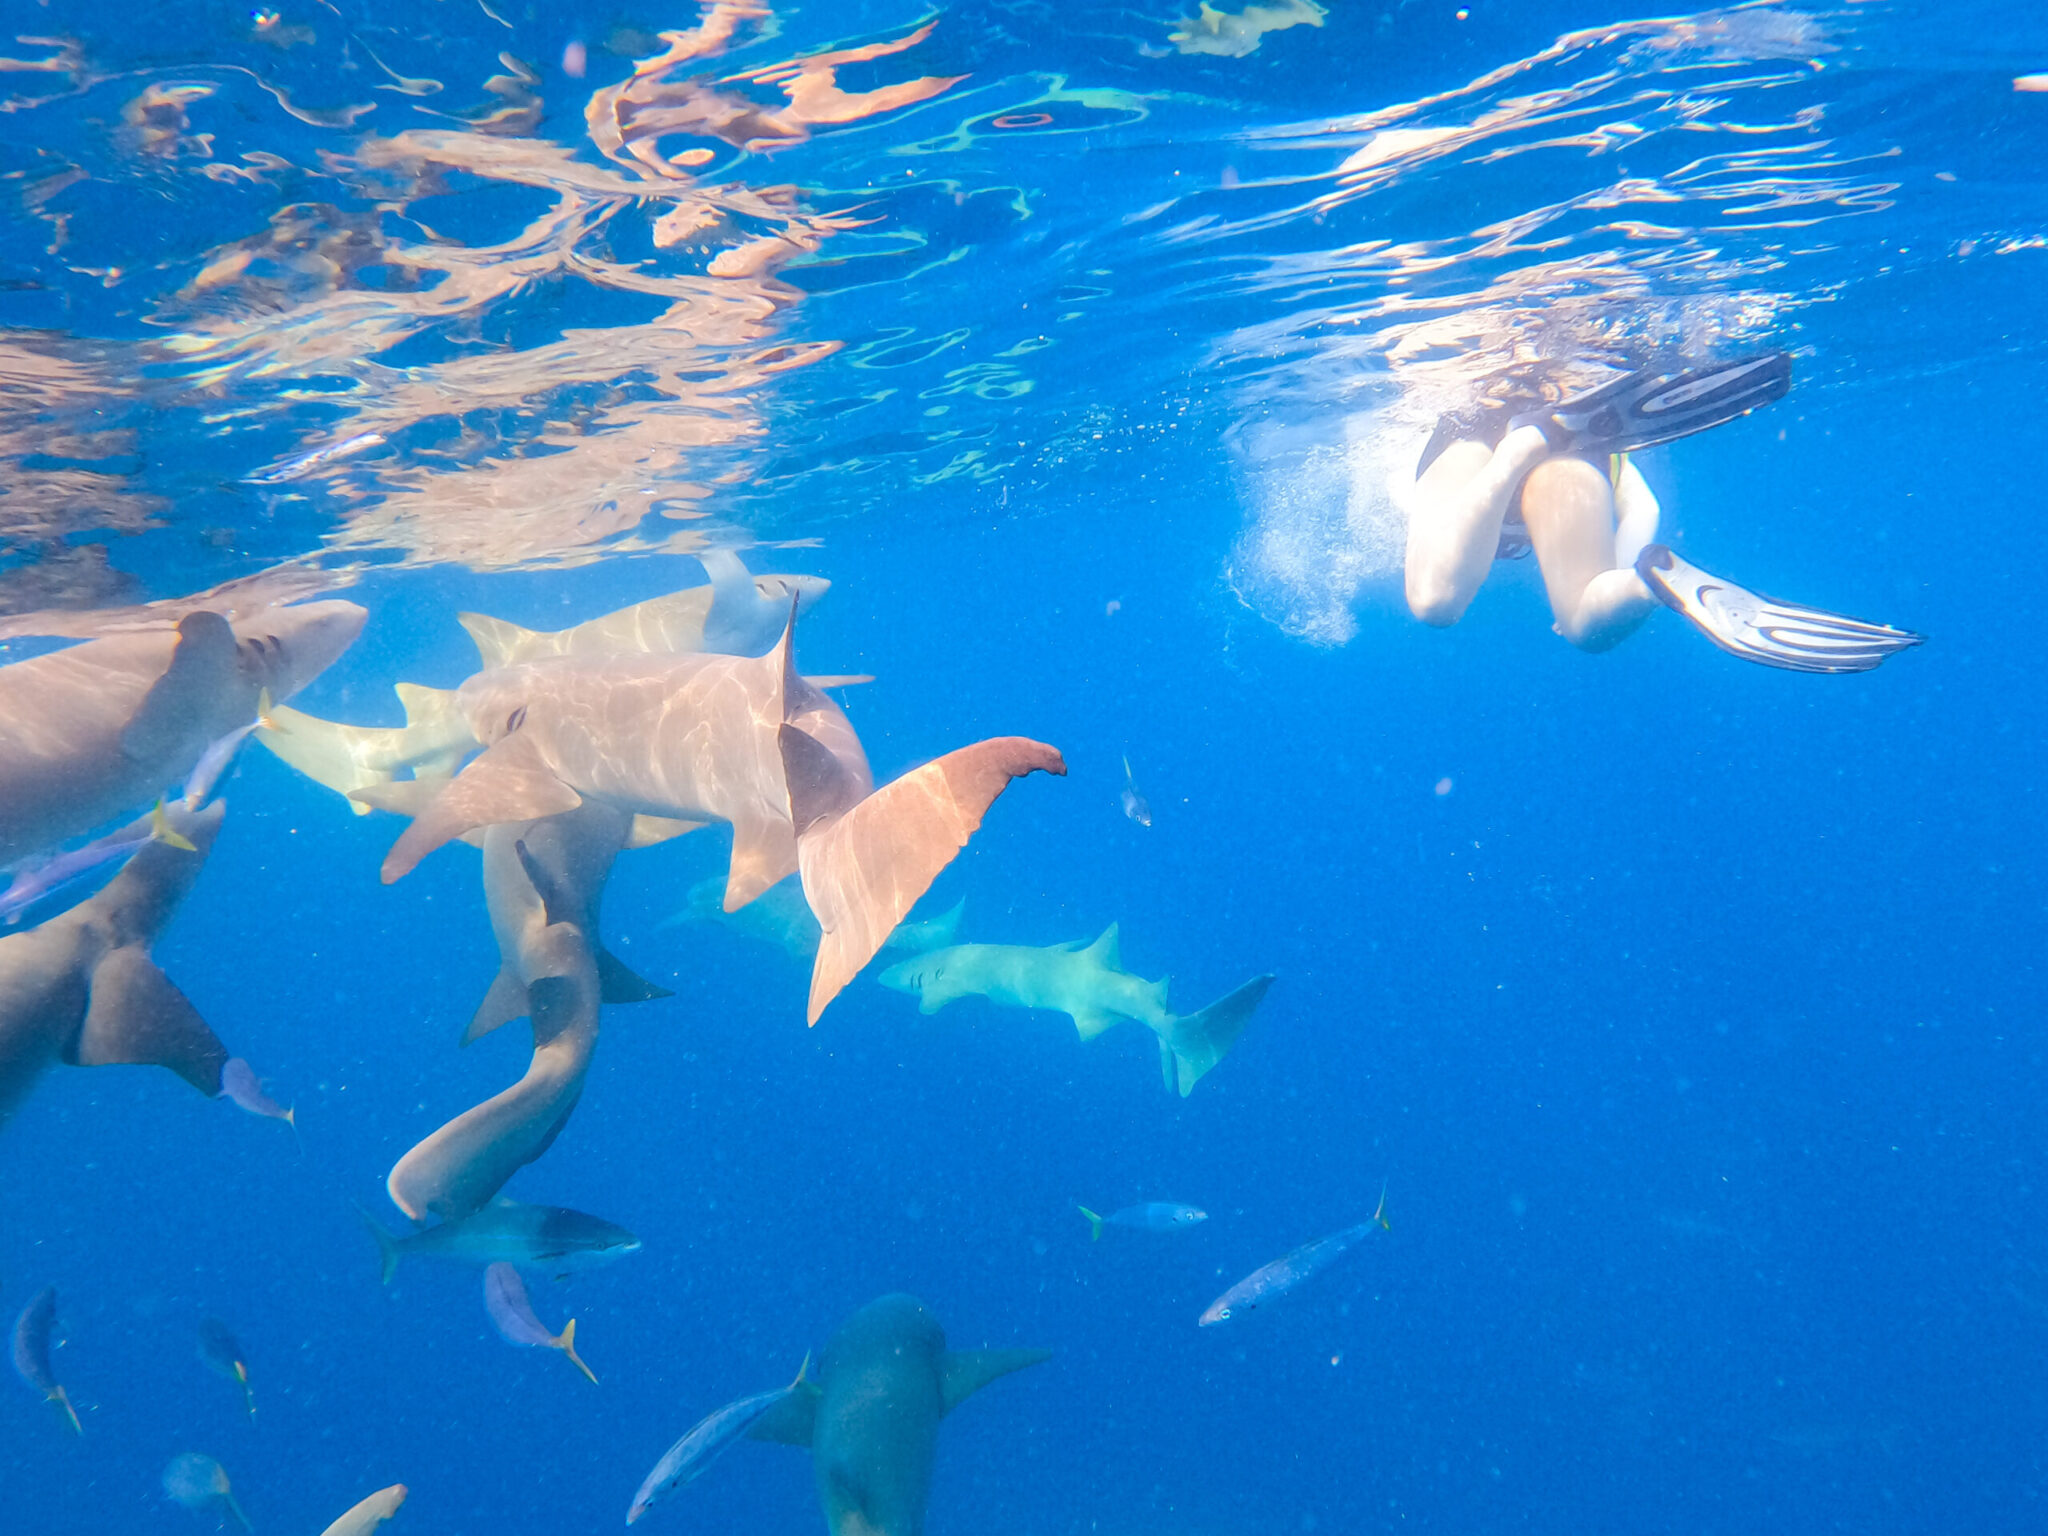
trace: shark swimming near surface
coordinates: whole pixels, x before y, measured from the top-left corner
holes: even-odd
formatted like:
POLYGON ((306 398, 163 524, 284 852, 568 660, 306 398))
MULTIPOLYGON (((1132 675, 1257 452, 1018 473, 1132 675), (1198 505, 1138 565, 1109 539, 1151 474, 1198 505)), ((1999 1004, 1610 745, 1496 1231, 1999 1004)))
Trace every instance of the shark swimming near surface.
POLYGON ((891 966, 877 978, 884 987, 920 995, 920 1011, 928 1016, 957 999, 981 995, 999 1006, 1064 1012, 1072 1019, 1083 1042, 1124 1020, 1135 1020, 1152 1029, 1159 1039, 1166 1085, 1184 1097, 1236 1042, 1274 978, 1270 975, 1255 977, 1221 999, 1190 1015, 1174 1015, 1167 1007, 1168 981, 1148 982, 1121 969, 1118 925, 1112 924, 1096 939, 1041 947, 967 943, 932 949, 891 966))
POLYGON ((179 842, 147 837, 117 875, 95 895, 34 928, 0 939, 0 1126, 5 1122, 47 1068, 58 1063, 81 1066, 145 1064, 169 1068, 209 1098, 218 1097, 229 1052, 149 954, 149 948, 197 877, 219 830, 226 807, 219 802, 198 812, 171 805, 160 812, 179 842))
POLYGON ((1002 1376, 1049 1359, 1052 1352, 1038 1349, 949 1350, 939 1321, 917 1297, 894 1293, 867 1304, 843 1324, 819 1357, 814 1391, 791 1391, 764 1414, 749 1431, 751 1438, 810 1448, 820 1500, 831 1536, 921 1536, 940 1422, 968 1396, 1002 1376))
POLYGON ((256 719, 262 699, 286 700, 319 675, 355 640, 367 611, 350 601, 327 600, 262 609, 234 622, 206 608, 188 612, 175 628, 116 633, 0 667, 0 865, 47 850, 147 804, 196 771, 213 746, 256 719))
POLYGON ((811 1023, 873 955, 966 842, 1010 780, 1037 771, 1064 775, 1065 763, 1053 747, 1022 737, 993 738, 946 754, 876 789, 859 739, 839 706, 794 667, 794 601, 779 642, 765 657, 653 653, 548 657, 481 672, 452 691, 413 689, 407 699, 409 726, 375 736, 373 764, 358 749, 367 733, 339 736, 324 722, 296 715, 281 732, 300 739, 283 753, 322 783, 342 784, 358 773, 382 777, 354 792, 387 805, 397 771, 431 762, 436 772, 411 791, 404 809, 416 818, 386 855, 381 877, 391 884, 444 843, 495 823, 538 820, 595 800, 637 815, 731 825, 733 840, 724 907, 736 911, 791 874, 800 874, 806 902, 822 929, 806 1013, 811 1023), (451 779, 437 776, 448 762, 481 747, 451 779))

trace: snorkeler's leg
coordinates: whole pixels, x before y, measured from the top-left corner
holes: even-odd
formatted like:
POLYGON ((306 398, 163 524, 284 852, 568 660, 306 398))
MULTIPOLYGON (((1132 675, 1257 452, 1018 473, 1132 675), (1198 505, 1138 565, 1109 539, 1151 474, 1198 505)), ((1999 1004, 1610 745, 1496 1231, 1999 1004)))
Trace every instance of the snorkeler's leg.
POLYGON ((1632 569, 1641 551, 1656 540, 1661 516, 1660 505, 1628 454, 1616 455, 1617 469, 1612 482, 1617 515, 1613 567, 1632 569))
POLYGON ((1613 647, 1639 627, 1657 601, 1635 569, 1615 566, 1617 522, 1615 494, 1605 474, 1579 458, 1555 458, 1542 461, 1528 475, 1522 487, 1521 510, 1545 583, 1558 633, 1582 650, 1601 651, 1613 647))
POLYGON ((1526 426, 1508 433, 1499 446, 1489 451, 1483 443, 1467 440, 1450 443, 1431 461, 1416 482, 1411 496, 1405 566, 1405 592, 1411 612, 1424 622, 1441 628, 1458 622, 1476 594, 1494 558, 1505 513, 1519 484, 1548 449, 1540 430, 1526 426))

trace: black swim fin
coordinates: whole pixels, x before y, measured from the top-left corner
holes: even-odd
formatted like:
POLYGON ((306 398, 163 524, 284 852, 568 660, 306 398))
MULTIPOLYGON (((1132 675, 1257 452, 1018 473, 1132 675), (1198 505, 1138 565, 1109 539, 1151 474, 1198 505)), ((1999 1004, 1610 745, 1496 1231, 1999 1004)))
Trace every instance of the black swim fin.
POLYGON ((1791 355, 1775 350, 1676 374, 1655 369, 1642 370, 1553 408, 1515 417, 1512 426, 1535 425, 1556 452, 1593 456, 1632 451, 1668 442, 1719 425, 1783 397, 1791 386, 1791 355))
POLYGON ((1653 594, 1666 606, 1680 613, 1718 647, 1743 659, 1778 668, 1809 673, 1846 673, 1872 670, 1893 653, 1924 643, 1922 635, 1801 605, 1766 598, 1695 567, 1661 544, 1650 544, 1639 555, 1634 568, 1653 594))

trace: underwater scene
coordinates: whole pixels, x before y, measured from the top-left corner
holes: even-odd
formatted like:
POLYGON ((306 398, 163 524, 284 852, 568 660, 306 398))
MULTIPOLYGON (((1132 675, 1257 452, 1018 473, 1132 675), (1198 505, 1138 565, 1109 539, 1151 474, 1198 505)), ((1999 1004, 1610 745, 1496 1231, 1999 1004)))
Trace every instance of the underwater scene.
POLYGON ((553 1536, 621 1529, 856 1536, 1279 1536, 1315 1532, 2037 1532, 2048 1518, 2042 599, 2035 584, 2048 320, 2048 11, 2031 0, 1764 0, 1672 15, 1626 0, 200 0, 0 0, 0 1327, 0 1530, 56 1535, 553 1536))

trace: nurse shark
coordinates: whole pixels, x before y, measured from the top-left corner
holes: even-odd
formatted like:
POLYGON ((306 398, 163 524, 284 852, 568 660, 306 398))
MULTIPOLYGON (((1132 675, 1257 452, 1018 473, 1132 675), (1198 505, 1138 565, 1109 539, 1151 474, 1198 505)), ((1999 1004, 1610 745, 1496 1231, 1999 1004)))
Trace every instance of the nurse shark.
POLYGON ((314 679, 354 641, 367 613, 355 603, 329 600, 260 610, 232 622, 217 612, 198 608, 169 628, 114 634, 0 667, 0 865, 45 850, 147 804, 197 769, 210 747, 256 720, 263 695, 282 702, 314 679))
POLYGON ((598 1037, 600 1004, 648 1000, 670 995, 633 973, 606 950, 598 937, 598 901, 614 857, 632 834, 633 817, 593 800, 563 814, 535 822, 491 825, 482 834, 485 899, 501 950, 502 968, 470 1024, 463 1043, 521 1016, 531 1018, 534 1051, 520 1081, 440 1127, 403 1155, 386 1179, 389 1196, 411 1219, 456 1221, 483 1208, 518 1169, 538 1158, 556 1140, 579 1100, 598 1037))
POLYGON ((1121 970, 1117 924, 1112 924, 1092 943, 1077 941, 1043 947, 970 943, 933 949, 893 965, 877 978, 884 987, 920 995, 920 1011, 928 1016, 958 998, 981 996, 1000 1006, 1063 1012, 1071 1017, 1083 1042, 1127 1018, 1144 1024, 1158 1035, 1166 1084, 1184 1097, 1236 1042, 1274 978, 1270 975, 1255 977, 1225 997, 1190 1015, 1174 1015, 1167 1007, 1168 981, 1149 982, 1121 970))
POLYGON ((820 1501, 832 1536, 921 1536, 940 1423, 961 1401, 999 1377, 1049 1359, 1051 1351, 1032 1349, 950 1351, 938 1320, 920 1300, 895 1293, 869 1303, 844 1323, 820 1355, 814 1383, 789 1394, 752 1427, 751 1438, 810 1448, 820 1501))
POLYGON ((794 600, 779 643, 763 657, 649 652, 550 656, 480 672, 454 690, 410 689, 407 727, 371 734, 297 715, 279 723, 295 742, 280 752, 326 784, 373 775, 361 798, 386 804, 397 772, 411 767, 420 783, 405 808, 416 817, 385 857, 381 877, 390 884, 447 841, 496 823, 542 819, 594 800, 630 814, 731 825, 733 842, 723 907, 734 912, 790 874, 800 874, 805 898, 822 931, 806 1013, 810 1023, 865 964, 976 830, 987 809, 1012 779, 1038 770, 1063 776, 1066 766, 1056 749, 1025 737, 998 737, 955 750, 876 789, 858 738, 838 705, 794 667, 794 600), (440 779, 450 763, 481 747, 451 779, 440 779))

